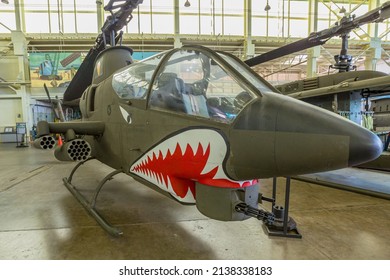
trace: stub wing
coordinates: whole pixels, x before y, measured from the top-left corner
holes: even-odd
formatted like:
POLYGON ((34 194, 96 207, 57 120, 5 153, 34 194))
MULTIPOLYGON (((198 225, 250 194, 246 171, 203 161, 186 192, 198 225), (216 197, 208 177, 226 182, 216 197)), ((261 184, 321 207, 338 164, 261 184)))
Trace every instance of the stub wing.
POLYGON ((98 136, 103 134, 105 125, 104 122, 98 121, 86 121, 84 122, 81 121, 77 122, 68 122, 60 123, 38 122, 38 136, 41 136, 53 133, 59 133, 64 134, 68 132, 69 130, 73 130, 77 135, 91 135, 98 136))

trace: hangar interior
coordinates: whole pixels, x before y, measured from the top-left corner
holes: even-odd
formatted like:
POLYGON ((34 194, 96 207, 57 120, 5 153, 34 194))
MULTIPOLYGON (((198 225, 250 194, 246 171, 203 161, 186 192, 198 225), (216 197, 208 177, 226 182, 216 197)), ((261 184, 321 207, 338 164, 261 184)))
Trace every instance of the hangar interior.
MULTIPOLYGON (((1 242, 0 259, 389 259, 390 205, 390 156, 388 150, 390 135, 390 89, 373 89, 368 97, 352 91, 349 97, 314 98, 313 103, 351 120, 371 130, 382 139, 384 151, 377 161, 365 164, 369 169, 347 168, 332 172, 307 174, 293 177, 291 182, 290 215, 297 223, 302 238, 269 237, 260 221, 255 219, 227 222, 216 221, 201 214, 196 207, 182 205, 155 192, 128 176, 121 174, 107 183, 99 198, 98 207, 108 220, 123 230, 123 236, 116 238, 109 235, 93 220, 63 185, 62 179, 70 173, 75 163, 57 161, 51 152, 34 149, 31 142, 36 138, 36 127, 39 121, 53 122, 60 107, 53 109, 49 97, 57 107, 65 92, 110 14, 104 7, 109 1, 45 0, 1 0, 0 7, 0 172, 2 179, 0 185, 0 238, 1 242)), ((383 0, 205 0, 143 0, 132 13, 132 19, 123 29, 122 44, 133 49, 133 60, 139 61, 170 49, 190 45, 201 45, 216 51, 225 51, 244 61, 306 38, 312 34, 331 27, 345 17, 355 19, 387 3, 383 0)), ((346 43, 338 36, 327 38, 325 44, 293 52, 251 67, 256 73, 281 91, 314 91, 324 77, 338 73, 336 58, 346 43)), ((370 70, 380 72, 376 78, 382 79, 390 73, 389 19, 380 22, 361 25, 348 33, 346 54, 350 55, 351 72, 370 70)), ((80 175, 75 179, 86 196, 93 195, 93 187, 107 174, 112 171, 110 167, 94 162, 81 167, 80 175)), ((260 192, 267 197, 272 196, 273 186, 272 178, 260 180, 260 192)), ((279 177, 277 183, 278 203, 284 206, 286 177, 279 177)), ((66 122, 81 118, 79 110, 65 106, 62 111, 66 122)), ((360 79, 353 77, 329 84, 329 88, 360 79)), ((264 208, 271 212, 270 206, 264 202, 264 208)))

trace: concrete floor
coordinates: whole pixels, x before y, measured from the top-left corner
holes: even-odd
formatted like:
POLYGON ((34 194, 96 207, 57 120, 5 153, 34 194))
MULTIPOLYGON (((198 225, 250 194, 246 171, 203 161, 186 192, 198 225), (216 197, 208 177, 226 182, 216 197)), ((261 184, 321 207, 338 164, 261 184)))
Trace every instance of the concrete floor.
MULTIPOLYGON (((98 208, 108 220, 123 230, 124 236, 117 238, 111 237, 101 229, 63 185, 61 178, 68 175, 75 164, 56 161, 51 152, 27 148, 16 148, 14 144, 0 144, 0 259, 386 259, 390 259, 390 201, 293 180, 291 188, 291 208, 290 215, 296 220, 303 239, 290 239, 266 236, 260 221, 252 219, 241 222, 223 222, 212 220, 199 213, 195 206, 183 206, 142 185, 125 175, 118 175, 104 187, 98 202, 98 208)), ((91 161, 80 168, 74 179, 73 183, 83 186, 84 193, 91 193, 95 186, 111 169, 95 161, 91 161)), ((265 195, 270 196, 273 180, 262 180, 260 189, 265 195)), ((284 179, 278 179, 278 197, 283 198, 284 179)))

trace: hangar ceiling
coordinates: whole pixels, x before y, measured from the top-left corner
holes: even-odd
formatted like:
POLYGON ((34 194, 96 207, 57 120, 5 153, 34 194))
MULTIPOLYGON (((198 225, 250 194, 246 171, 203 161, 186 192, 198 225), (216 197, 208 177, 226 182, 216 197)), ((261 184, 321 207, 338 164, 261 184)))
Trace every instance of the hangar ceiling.
MULTIPOLYGON (((349 13, 359 15, 363 14, 385 2, 370 0, 281 0, 273 1, 261 0, 257 1, 247 0, 238 1, 226 0, 191 1, 191 7, 184 7, 185 0, 144 0, 138 9, 125 31, 123 44, 127 45, 140 52, 165 50, 174 47, 178 41, 182 44, 200 44, 215 49, 230 52, 243 59, 253 55, 258 55, 298 40, 308 34, 310 30, 321 30, 330 26, 349 13), (253 44, 254 54, 248 52, 248 44, 253 44), (267 10, 267 4, 272 8, 267 10)), ((11 30, 20 28, 26 35, 28 52, 52 52, 56 51, 79 52, 87 52, 94 42, 97 34, 97 26, 101 26, 105 16, 102 5, 97 1, 86 1, 81 4, 73 0, 35 0, 29 1, 15 0, 6 5, 0 3, 0 56, 13 56, 11 30), (96 28, 96 32, 81 32, 88 28, 81 23, 93 20, 97 23, 90 28, 96 28), (42 21, 38 27, 33 27, 31 23, 38 15, 42 21)), ((380 41, 381 57, 379 62, 387 68, 390 54, 388 21, 382 23, 365 26, 351 33, 349 44, 349 51, 358 67, 366 67, 373 48, 372 39, 375 38, 380 41)), ((306 77, 310 51, 305 50, 253 67, 259 74, 275 82, 306 77)), ((329 70, 329 65, 334 63, 333 56, 339 54, 342 40, 335 38, 320 48, 320 54, 316 60, 316 72, 325 73, 329 70)))

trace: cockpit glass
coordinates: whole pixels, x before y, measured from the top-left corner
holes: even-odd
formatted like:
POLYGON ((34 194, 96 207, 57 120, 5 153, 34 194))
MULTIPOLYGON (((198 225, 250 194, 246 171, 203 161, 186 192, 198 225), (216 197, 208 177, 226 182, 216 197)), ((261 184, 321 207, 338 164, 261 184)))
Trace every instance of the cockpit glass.
POLYGON ((123 99, 146 99, 147 95, 147 91, 149 87, 151 79, 155 69, 161 61, 161 59, 165 56, 166 52, 164 52, 145 59, 138 62, 130 65, 123 70, 114 74, 113 76, 112 83, 113 88, 119 97, 123 99))
POLYGON ((222 66, 215 62, 215 60, 207 54, 197 50, 182 49, 177 51, 166 61, 162 71, 158 74, 154 82, 149 102, 150 109, 164 110, 187 114, 227 123, 233 121, 242 108, 257 96, 245 90, 243 86, 233 78, 231 74, 225 71, 222 66))
POLYGON ((249 71, 233 58, 228 55, 221 53, 217 53, 223 58, 237 70, 242 75, 251 83, 261 92, 273 92, 266 84, 262 82, 260 78, 249 71))

